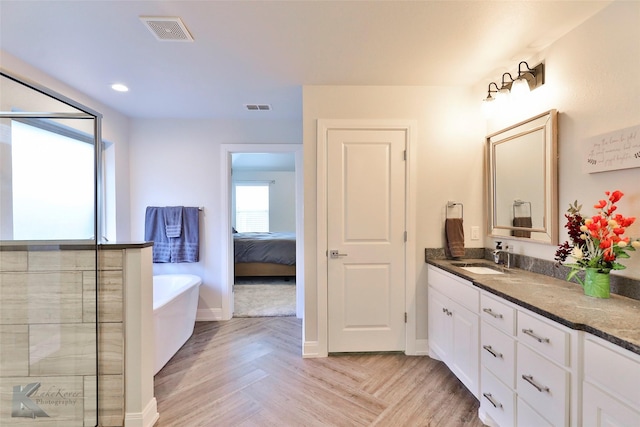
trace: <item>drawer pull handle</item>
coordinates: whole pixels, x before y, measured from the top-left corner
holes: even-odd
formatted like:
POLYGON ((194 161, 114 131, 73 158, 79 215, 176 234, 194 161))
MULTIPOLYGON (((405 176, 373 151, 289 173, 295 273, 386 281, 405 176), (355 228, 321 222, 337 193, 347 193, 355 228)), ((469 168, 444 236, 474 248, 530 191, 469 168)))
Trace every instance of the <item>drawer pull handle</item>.
POLYGON ((503 406, 502 404, 496 401, 495 400, 492 395, 491 393, 483 393, 483 396, 496 408, 502 408, 503 406))
POLYGON ((549 338, 545 338, 541 337, 534 333, 532 329, 522 329, 522 332, 525 334, 530 336, 538 341, 538 342, 543 343, 548 343, 550 342, 549 338))
POLYGON ((483 308, 483 311, 488 314, 497 319, 502 319, 503 317, 503 315, 502 314, 494 313, 491 308, 483 308))
POLYGON ((493 350, 492 346, 488 345, 483 345, 483 348, 487 351, 494 357, 499 358, 503 358, 503 354, 501 353, 499 353, 494 350, 493 350))
POLYGON ((523 373, 522 378, 534 387, 540 392, 548 392, 550 391, 549 387, 543 386, 538 384, 533 378, 533 376, 529 375, 524 375, 523 373))

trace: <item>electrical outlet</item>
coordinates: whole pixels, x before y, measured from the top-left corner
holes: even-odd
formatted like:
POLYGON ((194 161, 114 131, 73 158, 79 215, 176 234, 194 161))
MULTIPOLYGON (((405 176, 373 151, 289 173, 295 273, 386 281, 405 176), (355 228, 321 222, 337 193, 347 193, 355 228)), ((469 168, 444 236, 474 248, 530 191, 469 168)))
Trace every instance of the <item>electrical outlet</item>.
POLYGON ((478 240, 480 239, 480 235, 479 226, 472 226, 471 229, 471 240, 478 240))

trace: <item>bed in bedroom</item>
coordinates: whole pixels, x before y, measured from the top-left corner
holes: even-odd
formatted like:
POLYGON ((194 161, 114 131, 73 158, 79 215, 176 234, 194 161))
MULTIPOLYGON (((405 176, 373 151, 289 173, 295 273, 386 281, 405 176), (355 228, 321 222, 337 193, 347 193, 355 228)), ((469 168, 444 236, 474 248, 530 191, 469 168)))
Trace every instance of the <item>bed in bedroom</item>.
POLYGON ((234 244, 234 273, 236 277, 259 276, 295 276, 296 245, 294 233, 280 232, 252 233, 243 233, 237 232, 233 234, 234 244))

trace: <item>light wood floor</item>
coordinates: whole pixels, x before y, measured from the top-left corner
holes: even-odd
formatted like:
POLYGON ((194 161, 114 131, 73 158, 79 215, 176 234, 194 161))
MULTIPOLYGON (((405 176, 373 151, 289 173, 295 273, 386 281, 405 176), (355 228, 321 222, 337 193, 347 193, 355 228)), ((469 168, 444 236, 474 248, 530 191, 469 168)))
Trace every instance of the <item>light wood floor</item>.
POLYGON ((237 318, 224 322, 198 322, 192 337, 155 378, 155 390, 160 418, 156 427, 239 426, 452 426, 483 426, 477 416, 478 402, 442 363, 426 357, 410 357, 400 354, 361 354, 339 355, 316 359, 302 359, 301 354, 301 320, 290 317, 270 318, 237 318))

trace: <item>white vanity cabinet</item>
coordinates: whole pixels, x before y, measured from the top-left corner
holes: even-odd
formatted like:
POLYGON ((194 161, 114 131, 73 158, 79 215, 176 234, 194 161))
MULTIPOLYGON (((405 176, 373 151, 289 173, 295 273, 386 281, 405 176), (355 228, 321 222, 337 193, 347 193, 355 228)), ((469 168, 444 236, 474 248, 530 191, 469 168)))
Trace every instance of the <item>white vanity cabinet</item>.
POLYGON ((481 295, 480 306, 481 330, 480 340, 481 372, 480 414, 484 422, 491 425, 506 426, 513 426, 515 422, 516 410, 515 377, 516 349, 515 329, 517 312, 515 307, 483 291, 481 295), (493 422, 489 421, 483 414, 488 414, 493 422))
POLYGON ((429 341, 430 355, 434 358, 442 360, 469 390, 478 398, 479 394, 479 323, 478 312, 480 291, 468 281, 429 265, 428 270, 429 294, 429 341))
MULTIPOLYGON (((538 290, 535 277, 531 277, 530 283, 489 279, 475 283, 428 264, 429 320, 429 355, 443 361, 480 402, 479 417, 484 424, 493 427, 640 427, 640 354, 616 345, 616 329, 624 336, 633 336, 637 322, 603 326, 602 333, 614 334, 610 341, 587 332, 592 324, 582 325, 586 310, 593 309, 581 294, 575 298, 568 312, 546 299, 554 299, 547 286, 543 299, 539 293, 532 297, 538 290), (537 314, 537 310, 547 313, 549 317, 537 314), (564 324, 577 325, 572 329, 564 324)), ((612 298, 610 307, 597 310, 623 310, 627 316, 638 316, 637 305, 612 298)), ((633 339, 621 343, 635 343, 633 339)))
POLYGON ((572 394, 572 382, 577 380, 575 347, 577 342, 577 332, 482 290, 480 306, 481 328, 480 348, 481 356, 481 390, 479 415, 485 424, 504 427, 578 426, 576 394, 572 394))
POLYGON ((582 413, 583 427, 635 427, 640 426, 640 355, 634 353, 589 334, 585 334, 584 343, 584 367, 582 413))
MULTIPOLYGON (((565 426, 576 425, 577 420, 572 419, 570 410, 573 406, 571 400, 571 380, 576 378, 575 365, 572 361, 572 342, 576 342, 577 332, 523 309, 518 309, 517 330, 518 336, 516 380, 516 387, 520 398, 531 406, 536 412, 555 426, 565 426)), ((577 349, 573 349, 574 358, 577 349)), ((523 424, 519 418, 519 425, 523 424)))

